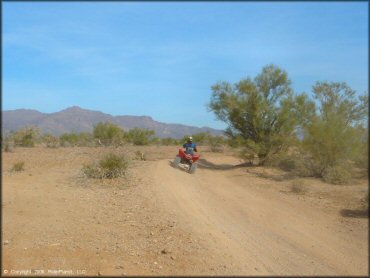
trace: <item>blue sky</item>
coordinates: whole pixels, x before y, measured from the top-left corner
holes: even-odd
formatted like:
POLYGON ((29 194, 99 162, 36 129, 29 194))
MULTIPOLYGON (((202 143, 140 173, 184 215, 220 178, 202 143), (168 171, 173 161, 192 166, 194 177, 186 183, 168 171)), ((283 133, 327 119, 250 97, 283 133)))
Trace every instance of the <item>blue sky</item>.
POLYGON ((115 115, 148 115, 161 122, 220 128, 225 128, 206 107, 211 95, 211 86, 219 81, 236 82, 248 76, 255 77, 264 66, 272 63, 288 71, 295 92, 309 92, 316 81, 332 81, 345 82, 359 93, 368 92, 368 2, 261 2, 75 2, 12 2, 3 2, 3 51, 2 56, 3 75, 2 110, 23 108, 34 109, 47 113, 59 111, 74 105, 115 115))

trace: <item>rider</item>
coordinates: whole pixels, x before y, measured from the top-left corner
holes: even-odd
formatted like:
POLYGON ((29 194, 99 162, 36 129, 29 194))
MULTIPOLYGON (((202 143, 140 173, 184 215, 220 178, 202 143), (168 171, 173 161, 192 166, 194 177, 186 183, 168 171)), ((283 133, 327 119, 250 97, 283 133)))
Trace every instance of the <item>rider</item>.
POLYGON ((190 154, 193 156, 195 154, 193 153, 198 151, 195 143, 193 143, 193 139, 190 135, 187 139, 187 141, 184 145, 183 143, 183 148, 185 149, 185 153, 190 154))

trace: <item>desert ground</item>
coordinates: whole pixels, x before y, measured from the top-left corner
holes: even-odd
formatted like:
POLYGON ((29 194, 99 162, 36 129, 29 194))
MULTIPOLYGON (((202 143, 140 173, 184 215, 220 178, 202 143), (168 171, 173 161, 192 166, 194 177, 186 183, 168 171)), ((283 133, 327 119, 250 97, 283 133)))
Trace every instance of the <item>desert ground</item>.
POLYGON ((315 178, 300 179, 287 177, 284 172, 269 167, 237 167, 242 161, 229 150, 222 153, 212 153, 205 147, 200 147, 201 159, 196 173, 191 175, 170 165, 179 148, 175 146, 132 146, 116 148, 110 147, 90 148, 86 147, 50 148, 40 146, 33 148, 16 148, 11 152, 2 152, 2 274, 11 276, 18 275, 181 275, 309 275, 369 275, 368 213, 361 201, 368 192, 368 179, 355 179, 350 185, 332 185, 315 178), (131 160, 126 177, 110 180, 90 179, 84 176, 81 170, 84 164, 97 160, 105 154, 110 152, 123 153, 131 160), (12 173, 11 168, 17 161, 24 161, 24 171, 12 173), (293 183, 304 184, 304 190, 295 192, 292 188, 293 183), (136 155, 137 150, 144 153, 147 160, 140 160, 136 155))

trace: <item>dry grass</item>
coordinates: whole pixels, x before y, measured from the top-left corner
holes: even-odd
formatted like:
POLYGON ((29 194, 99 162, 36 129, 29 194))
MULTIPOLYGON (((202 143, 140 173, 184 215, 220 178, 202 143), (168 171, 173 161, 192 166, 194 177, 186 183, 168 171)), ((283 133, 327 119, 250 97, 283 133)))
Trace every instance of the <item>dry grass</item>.
POLYGON ((128 162, 126 158, 122 155, 118 155, 110 153, 103 158, 97 162, 83 166, 82 170, 85 175, 89 178, 106 179, 112 179, 120 177, 125 175, 127 171, 128 166, 128 162))
POLYGON ((291 192, 292 192, 296 194, 302 194, 302 195, 307 193, 307 187, 304 181, 299 179, 291 182, 291 192))
POLYGON ((24 167, 25 163, 24 161, 18 161, 20 162, 16 162, 11 169, 11 172, 19 172, 24 171, 24 167))

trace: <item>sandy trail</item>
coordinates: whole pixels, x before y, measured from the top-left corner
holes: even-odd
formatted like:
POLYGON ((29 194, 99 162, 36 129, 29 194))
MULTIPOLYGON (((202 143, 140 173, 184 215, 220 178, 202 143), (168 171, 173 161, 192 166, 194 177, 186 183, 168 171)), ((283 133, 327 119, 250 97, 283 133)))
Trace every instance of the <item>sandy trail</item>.
MULTIPOLYGON (((149 160, 145 161, 132 161, 130 168, 132 180, 124 178, 112 181, 91 180, 81 177, 81 166, 98 158, 105 153, 121 150, 104 148, 49 149, 41 148, 18 149, 13 153, 4 153, 2 198, 3 228, 3 268, 9 270, 73 270, 76 276, 78 270, 85 270, 87 275, 299 275, 368 275, 368 218, 343 217, 339 212, 344 208, 354 208, 366 185, 350 185, 346 187, 336 187, 309 181, 309 193, 305 195, 288 194, 289 182, 279 182, 256 176, 245 168, 230 168, 226 170, 215 170, 199 167, 194 176, 171 167, 172 147, 158 149, 148 147, 149 160), (12 165, 19 160, 25 161, 25 171, 16 174, 8 172, 12 165), (330 195, 319 198, 315 195, 323 192, 330 195)), ((232 156, 224 154, 204 153, 203 157, 208 161, 217 165, 222 163, 237 164, 238 160, 232 156)))
POLYGON ((248 179, 238 179, 240 170, 220 171, 204 169, 199 169, 195 175, 188 174, 183 171, 169 167, 170 160, 162 160, 152 167, 154 179, 159 200, 195 233, 207 240, 208 250, 217 250, 217 255, 224 259, 225 267, 231 269, 226 273, 256 275, 365 275, 368 270, 367 260, 368 254, 366 237, 356 237, 340 229, 340 224, 336 216, 324 213, 317 208, 309 206, 295 199, 284 198, 283 194, 268 192, 261 193, 248 183, 248 179))

